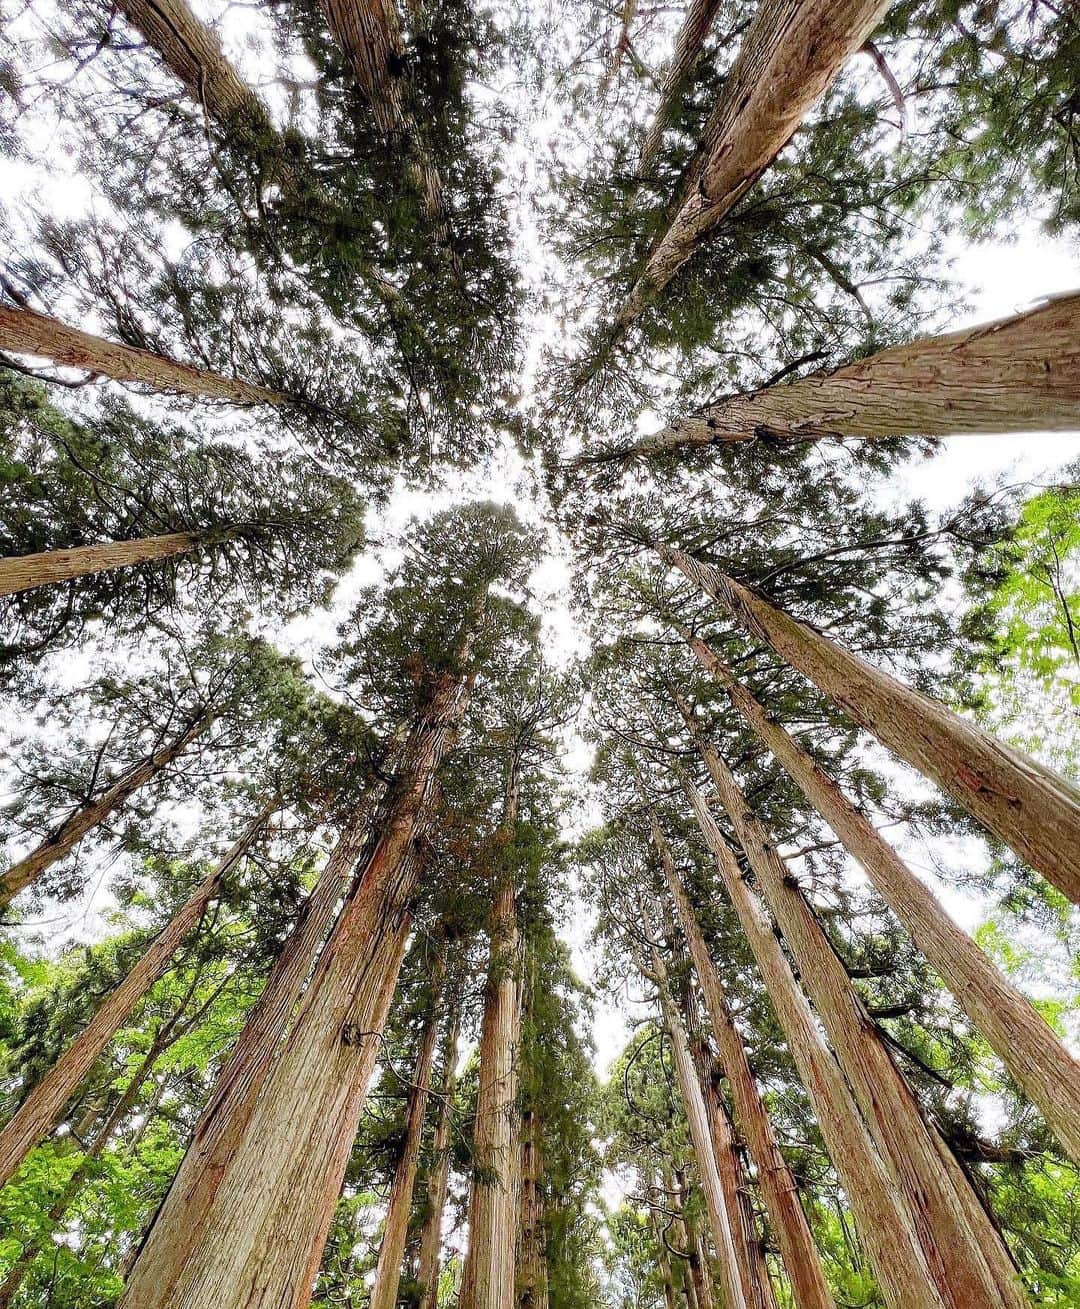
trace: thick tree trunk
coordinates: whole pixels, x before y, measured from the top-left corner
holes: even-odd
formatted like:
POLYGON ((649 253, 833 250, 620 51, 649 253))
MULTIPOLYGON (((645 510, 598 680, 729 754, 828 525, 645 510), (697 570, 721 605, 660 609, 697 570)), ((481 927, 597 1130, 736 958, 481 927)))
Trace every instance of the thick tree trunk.
POLYGON ((691 0, 686 15, 677 36, 671 60, 664 75, 659 102, 642 147, 638 165, 638 173, 647 173, 654 163, 673 112, 700 57, 703 43, 711 28, 722 0, 691 0))
MULTIPOLYGON (((262 1082, 261 1094, 234 1149, 224 1154, 225 1165, 195 1243, 183 1264, 165 1282, 156 1270, 148 1240, 122 1303, 145 1309, 300 1309, 307 1305, 341 1185, 404 951, 419 872, 410 852, 415 838, 429 814, 436 769, 447 751, 466 704, 471 682, 445 673, 409 739, 401 775, 382 804, 351 891, 322 952, 292 1027, 262 1082)), ((157 1245, 164 1262, 175 1264, 167 1238, 157 1245)))
MULTIPOLYGON (((663 1020, 670 1037, 678 1086, 686 1117, 698 1175, 704 1195, 719 1266, 725 1309, 753 1309, 753 1289, 742 1280, 750 1275, 746 1260, 738 1257, 732 1223, 739 1220, 738 1210, 728 1209, 732 1197, 725 1188, 720 1169, 720 1161, 714 1149, 709 1117, 697 1071, 684 1028, 671 995, 666 968, 656 945, 651 948, 651 969, 641 965, 643 975, 652 977, 657 987, 663 1020)), ((649 929, 649 936, 655 936, 655 929, 649 929)))
POLYGON ((229 377, 174 360, 151 351, 114 342, 91 334, 30 309, 0 305, 0 350, 47 359, 55 363, 84 370, 96 376, 141 384, 155 390, 228 401, 238 405, 281 404, 284 398, 280 393, 260 385, 229 377))
POLYGON ((518 1206, 515 1192, 517 1137, 515 1108, 517 1088, 516 1054, 519 1036, 519 945, 515 890, 512 878, 503 876, 492 915, 490 960, 479 1054, 479 1079, 474 1136, 474 1166, 469 1205, 469 1239, 460 1300, 460 1309, 505 1309, 513 1303, 518 1206))
POLYGON ((946 1304, 932 1279, 907 1210, 868 1133, 850 1089, 825 1041, 760 900, 743 878, 739 865, 719 830, 703 795, 685 774, 681 774, 705 843, 711 852, 765 982, 766 989, 815 1112, 826 1147, 842 1183, 878 1281, 890 1309, 939 1309, 946 1304))
POLYGON ((728 765, 702 736, 684 703, 679 703, 738 839, 748 857, 764 899, 784 935, 805 988, 818 1013, 871 1134, 909 1212, 932 1275, 945 1301, 959 1309, 1023 1309, 1028 1302, 1002 1239, 948 1146, 927 1122, 917 1100, 853 988, 847 973, 800 890, 794 885, 769 833, 756 817, 728 765))
POLYGON ((31 1149, 44 1138, 99 1056, 130 1016, 135 1007, 167 969, 176 949, 200 920, 212 898, 217 894, 223 876, 243 857, 267 822, 274 809, 268 807, 254 820, 233 847, 199 883, 169 924, 152 940, 139 960, 100 1006, 87 1025, 28 1096, 0 1134, 0 1186, 5 1185, 31 1149))
POLYGON ((795 1179, 780 1150, 767 1111, 759 1093, 746 1051, 730 1010, 717 969, 709 955, 694 909, 678 874, 667 842, 651 805, 647 808, 652 838, 705 1001, 705 1010, 716 1041, 721 1067, 730 1089, 735 1118, 756 1167, 758 1181, 797 1309, 836 1309, 802 1205, 795 1179))
POLYGON ((685 183, 677 215, 649 256, 645 268, 616 316, 616 328, 625 330, 686 263, 705 237, 731 210, 769 166, 835 78, 846 59, 862 45, 887 7, 887 0, 762 0, 706 126, 701 149, 702 161, 685 183))
POLYGON ((192 744, 211 724, 212 718, 207 714, 189 725, 181 735, 152 753, 122 776, 98 797, 79 806, 57 829, 29 854, 9 867, 0 879, 0 907, 6 906, 16 895, 34 882, 43 872, 71 852, 87 834, 99 826, 133 794, 160 774, 192 744))
POLYGON ((934 782, 1074 902, 1080 902, 1080 790, 1052 770, 995 739, 942 704, 906 686, 716 570, 673 548, 660 546, 661 558, 679 569, 751 634, 765 642, 867 731, 934 782))
POLYGON ((808 441, 829 438, 882 438, 909 435, 935 436, 1042 431, 1072 431, 1080 428, 1080 293, 1064 294, 1021 314, 978 327, 895 346, 840 368, 748 394, 733 395, 634 443, 623 457, 656 455, 683 448, 753 440, 808 441))
POLYGON ((417 1273, 417 1280, 422 1289, 418 1309, 436 1309, 443 1221, 449 1182, 451 1134, 453 1122, 453 1098, 456 1081, 457 1047, 460 1027, 460 1004, 456 1004, 447 1026, 442 1053, 442 1081, 432 1147, 432 1165, 427 1181, 427 1199, 421 1235, 417 1273))
POLYGON ((67 548, 18 556, 0 558, 0 596, 7 596, 105 571, 159 560, 195 550, 210 538, 208 533, 196 531, 182 531, 147 537, 67 548))
POLYGON ((873 884, 1016 1081, 1032 1099, 1072 1158, 1080 1163, 1080 1066, 1028 1000, 1014 988, 967 933, 954 924, 935 897, 828 775, 702 641, 692 636, 689 642, 702 665, 719 679, 734 705, 866 872, 873 884))
POLYGON ((442 939, 434 962, 431 981, 431 1010, 424 1029, 413 1073, 405 1125, 406 1129, 402 1153, 396 1168, 390 1194, 369 1309, 396 1309, 411 1214, 439 1022, 446 967, 446 941, 442 939))

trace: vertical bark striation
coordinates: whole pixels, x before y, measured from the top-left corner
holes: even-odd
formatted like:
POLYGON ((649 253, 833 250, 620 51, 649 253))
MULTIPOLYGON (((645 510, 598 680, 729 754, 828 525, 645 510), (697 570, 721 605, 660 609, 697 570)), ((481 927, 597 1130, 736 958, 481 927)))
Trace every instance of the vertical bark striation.
POLYGON ((0 558, 0 596, 12 595, 39 587, 64 582, 105 571, 154 561, 193 551, 208 539, 208 534, 197 531, 180 531, 143 538, 81 546, 23 555, 0 558))
POLYGON ((457 1046, 460 1027, 460 1004, 456 1004, 447 1025, 442 1054, 442 1080, 432 1148, 432 1165, 427 1181, 426 1206, 420 1241, 417 1278, 422 1289, 418 1309, 436 1309, 443 1216, 447 1199, 450 1165, 451 1132, 453 1119, 453 1098, 456 1080, 457 1046))
POLYGON ((0 350, 47 359, 57 364, 84 370, 92 375, 141 384, 155 390, 226 401, 239 405, 280 405, 285 397, 272 389, 177 361, 149 350, 114 342, 70 326, 31 309, 0 305, 0 350))
POLYGON ((1080 902, 1080 790, 1058 774, 1019 751, 1000 742, 938 702, 906 686, 716 570, 669 546, 658 547, 664 561, 678 568, 751 634, 765 642, 879 741, 934 782, 1074 902, 1080 902))

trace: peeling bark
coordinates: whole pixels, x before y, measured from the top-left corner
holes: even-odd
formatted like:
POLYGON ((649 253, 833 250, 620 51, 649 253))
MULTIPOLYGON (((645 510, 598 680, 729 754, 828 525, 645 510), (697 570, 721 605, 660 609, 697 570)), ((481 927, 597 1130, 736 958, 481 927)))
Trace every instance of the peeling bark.
POLYGON ((81 369, 93 375, 144 385, 156 391, 173 392, 199 397, 227 401, 237 405, 280 405, 285 398, 282 394, 264 386, 229 377, 157 354, 152 351, 107 340, 30 309, 0 305, 0 350, 47 359, 56 364, 81 369))
POLYGON ((29 854, 9 867, 0 879, 0 907, 5 906, 20 892, 30 885, 47 869, 71 852, 87 834, 99 826, 133 794, 160 774, 175 760, 210 726, 213 717, 205 715, 189 725, 181 735, 159 749, 130 769, 96 799, 82 804, 52 833, 29 854))
POLYGON ((689 641, 701 664, 720 681, 734 706, 867 873, 870 880, 1019 1085, 1037 1106, 1071 1157, 1080 1163, 1080 1065, 1028 1000, 1003 975, 969 935, 952 921, 928 887, 915 875, 834 782, 734 676, 705 643, 693 637, 689 641))
POLYGON ((671 547, 659 546, 660 557, 684 573, 750 634, 761 639, 883 744, 938 785, 1071 900, 1080 903, 1080 791, 1072 783, 1020 751, 998 741, 939 702, 908 687, 718 571, 671 547))
POLYGON ((138 1002, 165 973, 178 946, 201 919, 210 901, 215 897, 225 874, 244 856, 269 819, 274 808, 268 807, 255 819, 229 851, 198 884, 170 922, 152 940, 134 966, 106 998, 83 1029, 26 1098, 0 1134, 0 1186, 5 1185, 33 1147, 44 1138, 99 1056, 130 1016, 138 1002))
POLYGON ((820 373, 751 393, 733 395, 634 443, 622 457, 661 455, 677 449, 755 440, 784 442, 914 435, 931 436, 1077 430, 1080 426, 1080 292, 1057 296, 1031 310, 981 326, 893 347, 829 372, 820 373))
POLYGON ((632 324, 686 263, 711 229, 715 228, 763 174, 831 84, 849 56, 859 49, 887 7, 887 0, 762 0, 704 131, 700 153, 701 161, 685 180, 677 214, 649 256, 643 271, 615 317, 615 326, 620 333, 632 324))

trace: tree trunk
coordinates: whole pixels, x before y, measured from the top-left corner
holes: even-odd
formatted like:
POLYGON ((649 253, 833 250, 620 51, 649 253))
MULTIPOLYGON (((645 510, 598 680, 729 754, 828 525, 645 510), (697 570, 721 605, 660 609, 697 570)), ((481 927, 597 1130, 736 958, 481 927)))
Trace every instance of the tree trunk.
POLYGON ((403 1266, 429 1091, 446 969, 446 938, 440 942, 433 966, 431 985, 431 1009, 421 1039, 409 1095, 404 1146, 396 1168, 390 1194, 369 1309, 395 1309, 403 1266))
POLYGON ((686 1256, 688 1276, 688 1301, 694 1309, 716 1309, 711 1277, 696 1218, 687 1208, 691 1193, 684 1169, 676 1168, 673 1174, 673 1190, 680 1215, 681 1233, 686 1256))
POLYGON ((212 898, 217 894, 223 876, 245 855, 274 810, 268 807, 253 821, 232 848, 200 882, 168 925, 153 939, 134 966, 100 1006, 87 1025, 33 1089, 0 1134, 0 1186, 5 1185, 33 1147, 44 1138, 97 1059, 130 1016, 135 1007, 167 969, 176 949, 200 920, 212 898))
POLYGON ((664 561, 677 567, 748 631, 771 647, 867 731, 934 782, 1074 902, 1080 902, 1080 790, 1058 774, 1019 751, 1000 742, 938 702, 906 686, 719 572, 677 550, 661 545, 659 552, 664 561))
POLYGON ((677 36, 671 60, 665 72, 659 102, 642 147, 637 170, 641 174, 647 173, 654 163, 672 115, 699 60, 703 43, 711 28, 722 0, 691 0, 686 15, 677 36))
POLYGON ((209 1187, 196 1172, 191 1181, 212 1194, 194 1244, 178 1267, 173 1251, 173 1240, 185 1240, 174 1226, 165 1231, 163 1210, 154 1228, 164 1228, 157 1246, 161 1263, 170 1265, 168 1281, 161 1276, 149 1240, 134 1270, 123 1304, 129 1309, 300 1309, 308 1303, 351 1149, 404 950, 419 871, 410 855, 414 839, 429 816, 436 769, 445 755, 467 702, 472 680, 443 673, 424 714, 418 718, 405 748, 402 774, 384 800, 359 864, 361 869, 321 955, 292 1027, 269 1069, 261 1074, 262 1089, 237 1140, 234 1133, 222 1155, 225 1173, 209 1187))
POLYGON ((436 1309, 443 1218, 449 1182, 451 1132, 453 1121, 453 1098, 456 1081, 457 1047, 460 1025, 460 1002, 455 1006, 447 1027, 442 1054, 442 1082, 432 1148, 432 1164, 427 1183, 427 1201, 421 1234, 417 1279, 422 1289, 418 1309, 436 1309))
POLYGON ((895 1183, 872 1142, 850 1089, 825 1041, 760 900, 747 884, 699 789, 679 770, 705 842, 711 852, 765 982, 766 989, 811 1103, 829 1154, 842 1183, 889 1309, 939 1309, 946 1304, 932 1280, 906 1206, 899 1201, 895 1183))
POLYGON ((515 1302, 519 1309, 548 1309, 549 1299, 543 1185, 544 1171, 539 1109, 531 1104, 522 1115, 522 1145, 520 1225, 520 1235, 517 1271, 518 1290, 515 1302))
POLYGON ((503 873, 492 913, 490 959, 479 1055, 479 1079, 474 1136, 474 1166, 469 1205, 469 1238, 459 1309, 507 1309, 514 1301, 517 1207, 514 1183, 517 1170, 513 1156, 518 1147, 516 1124, 517 1067, 516 1059, 520 1028, 519 986, 519 945, 515 889, 512 878, 503 873))
POLYGON ((946 1302, 960 1309, 1024 1309, 1028 1302, 1004 1243, 948 1146, 926 1121, 917 1100, 853 988, 845 970, 799 888, 793 882, 766 828, 755 816, 728 765, 702 736, 684 703, 679 704, 763 895, 786 940, 805 988, 816 1009, 872 1136, 911 1216, 930 1271, 946 1302))
POLYGON ((758 1181, 793 1294, 796 1309, 836 1309, 800 1199, 796 1181, 781 1152, 754 1077, 746 1051, 728 1005, 718 973, 710 957, 695 913, 677 871, 670 850, 651 804, 647 807, 651 834, 704 997, 706 1014, 717 1044, 721 1066, 730 1089, 736 1121, 756 1167, 758 1181))
POLYGON ((655 1210, 650 1209, 650 1215, 658 1252, 658 1264, 660 1269, 665 1305, 665 1309, 676 1309, 676 1294, 669 1253, 663 1239, 663 1235, 660 1229, 655 1210))
POLYGON ((43 872, 71 852, 87 834, 99 826, 133 794, 160 774, 194 742, 211 725, 212 717, 204 715, 189 725, 183 733, 167 745, 161 747, 130 769, 96 799, 83 803, 52 833, 29 854, 8 868, 0 879, 0 907, 6 906, 16 895, 34 882, 43 872))
POLYGON ((1068 293, 1015 316, 977 327, 896 346, 845 366, 752 393, 733 395, 634 443, 624 457, 658 455, 675 449, 761 439, 785 442, 838 439, 1076 430, 1080 425, 1080 293, 1068 293))
POLYGON ((0 350, 47 359, 54 363, 84 370, 93 375, 142 384, 156 391, 173 392, 226 401, 239 405, 281 404, 284 398, 280 393, 260 385, 229 377, 168 358, 149 350, 117 343, 70 326, 30 309, 0 305, 0 350))
MULTIPOLYGON (((741 1260, 736 1251, 733 1223, 738 1221, 738 1211, 729 1209, 729 1202, 734 1198, 721 1177, 720 1160, 713 1147, 709 1117, 697 1071, 684 1028, 671 996, 666 968, 658 949, 654 944, 651 949, 651 970, 639 964, 644 976, 652 977, 657 987, 664 1024, 670 1036, 677 1081, 686 1117, 719 1264, 725 1309, 753 1309, 752 1287, 747 1286, 742 1278, 750 1274, 745 1258, 741 1260)), ((643 912, 643 921, 650 937, 655 937, 655 928, 650 926, 647 913, 643 912)))
POLYGON ((692 636, 689 642, 702 665, 719 679, 733 704, 862 867, 873 884, 1016 1081, 1038 1107, 1072 1158, 1080 1163, 1080 1066, 1028 1000, 1014 988, 967 933, 953 923, 933 894, 909 868, 828 775, 702 641, 692 636))
POLYGON ((150 562, 195 550, 208 539, 208 533, 180 531, 150 537, 65 548, 25 555, 0 558, 0 596, 7 596, 109 570, 150 562))
POLYGON ((770 165, 835 78, 844 62, 863 44, 887 6, 887 0, 762 0, 707 124, 701 147, 702 162, 684 182, 678 213, 649 256, 645 268, 616 316, 616 329, 624 331, 687 262, 706 236, 731 210, 770 165))

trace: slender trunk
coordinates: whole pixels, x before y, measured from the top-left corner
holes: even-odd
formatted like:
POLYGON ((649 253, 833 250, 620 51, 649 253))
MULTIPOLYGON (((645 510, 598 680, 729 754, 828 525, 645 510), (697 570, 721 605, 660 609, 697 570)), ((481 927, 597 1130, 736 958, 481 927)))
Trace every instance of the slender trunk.
MULTIPOLYGON (((53 1229, 61 1222, 90 1174, 95 1161, 99 1158, 117 1130, 134 1106, 152 1070, 154 1063, 172 1042, 167 1039, 153 1041, 146 1055, 100 1130, 69 1178, 62 1191, 48 1212, 48 1220, 53 1229)), ((8 1309, 32 1264, 41 1251, 41 1245, 32 1242, 24 1247, 0 1287, 0 1309, 8 1309)))
POLYGON ((179 945, 200 920, 212 898, 217 894, 222 878, 247 852, 274 810, 269 806, 253 821, 232 848, 200 882, 168 925, 153 939, 137 962, 99 1007, 88 1024, 35 1087, 0 1134, 0 1186, 5 1185, 33 1147, 44 1138, 99 1056, 130 1016, 135 1007, 167 969, 179 945))
POLYGON ((453 1098, 456 1080, 457 1048, 460 1025, 460 1004, 457 1004, 447 1026, 442 1055, 443 1073, 432 1150, 432 1164, 427 1183, 427 1201, 421 1234, 417 1276, 421 1291, 418 1309, 436 1309, 443 1218, 449 1183, 451 1133, 453 1122, 453 1098))
POLYGON ((837 1309, 827 1282, 793 1175, 780 1150, 768 1113, 762 1101, 741 1036, 736 1026, 716 968, 711 959, 695 913, 674 864, 671 853, 651 805, 648 812, 653 841, 705 1000, 705 1010, 717 1044, 722 1069, 730 1088, 736 1121, 754 1162, 761 1191, 792 1290, 796 1309, 837 1309))
POLYGON ((707 124, 702 143, 702 162, 684 182, 678 213, 651 252, 644 269, 616 317, 616 328, 625 330, 686 263, 708 233, 729 213, 777 156, 835 78, 846 59, 862 45, 887 7, 887 0, 762 0, 707 124))
POLYGON ((842 367, 752 393, 733 395, 635 442, 624 456, 650 456, 682 448, 753 440, 808 441, 829 438, 881 438, 915 434, 932 436, 1074 430, 1080 425, 1080 293, 1068 293, 1015 316, 977 327, 896 346, 842 367))
MULTIPOLYGON (((737 1254, 731 1222, 738 1214, 728 1207, 732 1196, 726 1191, 720 1168, 720 1161, 713 1147, 709 1118, 700 1082, 684 1028, 671 995, 666 968, 659 951, 654 944, 651 949, 651 975, 657 987, 663 1020, 671 1041, 677 1081, 686 1117, 698 1173, 704 1196, 720 1270, 725 1309, 751 1309, 753 1301, 741 1274, 748 1276, 749 1270, 737 1254)), ((645 976, 650 976, 650 969, 640 965, 645 976)), ((654 929, 648 928, 650 937, 655 935, 654 929)))
POLYGON ((16 895, 34 882, 43 872, 71 852, 87 834, 99 826, 133 794, 160 774, 194 742, 211 724, 212 716, 204 715, 190 724, 182 734, 135 765, 97 798, 81 805, 32 852, 8 868, 0 879, 0 907, 6 906, 16 895))
POLYGON ((673 548, 662 546, 658 550, 665 562, 677 567, 750 633, 769 645, 868 732, 946 791, 965 809, 1073 901, 1080 903, 1080 790, 1058 774, 1019 751, 1000 742, 938 702, 906 686, 719 572, 673 548))
POLYGON ((179 531, 150 537, 65 548, 18 556, 0 558, 0 596, 12 595, 46 585, 55 584, 117 568, 128 567, 191 552, 209 539, 209 534, 198 531, 179 531))
POLYGON ((936 1288, 915 1235, 911 1217, 897 1195, 895 1184, 870 1138, 852 1093, 823 1037, 760 900, 744 880, 737 861, 720 832, 703 795, 685 774, 680 773, 704 840, 714 860, 763 977, 766 989, 813 1107, 826 1147, 844 1188, 889 1309, 940 1309, 946 1303, 936 1288))
POLYGON ((676 1309, 676 1296, 669 1252, 666 1245, 654 1210, 650 1209, 650 1215, 657 1247, 658 1259, 658 1265, 660 1269, 665 1305, 665 1309, 676 1309))
POLYGON ((107 340, 30 309, 0 305, 0 350, 48 359, 55 363, 87 371, 92 375, 142 384, 154 390, 228 401, 238 405, 280 404, 284 397, 279 393, 263 386, 219 374, 157 354, 152 351, 107 340))
POLYGON ((688 1299, 694 1309, 715 1309, 715 1302, 712 1290, 711 1278, 696 1219, 688 1210, 688 1202, 691 1194, 684 1170, 676 1168, 673 1175, 674 1186, 673 1192, 677 1197, 688 1275, 688 1299))
POLYGON ((548 1309, 549 1302, 543 1182, 544 1171, 540 1112, 537 1106, 529 1105, 522 1116, 521 1214, 518 1265, 518 1290, 516 1302, 520 1309, 548 1309))
POLYGON ((446 966, 446 942, 443 938, 434 962, 431 984, 431 1009, 421 1039, 409 1095, 404 1146, 396 1168, 388 1205, 369 1309, 396 1309, 411 1213, 439 1021, 446 966))
POLYGON ((669 122, 701 55, 702 46, 711 28, 720 4, 720 0, 691 0, 686 15, 677 36, 671 60, 665 72, 659 102, 641 150, 638 166, 638 173, 647 173, 655 161, 669 122))
POLYGON ((444 757, 467 702, 471 681, 445 672, 406 746, 403 772, 383 802, 359 864, 360 871, 322 953, 290 1031, 262 1080, 261 1093, 233 1150, 224 1152, 225 1167, 189 1255, 177 1269, 167 1238, 157 1243, 161 1259, 171 1265, 168 1282, 160 1276, 148 1242, 136 1265, 123 1302, 127 1309, 300 1309, 308 1303, 343 1178, 405 946, 419 871, 410 849, 429 816, 436 769, 444 757))
POLYGON ((918 1102, 852 986, 845 969, 805 899, 788 872, 763 824, 754 816, 728 765, 702 736, 684 702, 679 704, 763 895, 788 944, 804 986, 819 1015, 871 1135, 895 1181, 899 1197, 907 1207, 933 1277, 946 1302, 960 1309, 1001 1309, 1004 1305, 1021 1309, 1028 1303, 1004 1243, 951 1151, 926 1120, 918 1102))
POLYGON ((514 881, 504 876, 498 891, 492 917, 490 962, 479 1054, 479 1080, 474 1137, 474 1166, 469 1205, 469 1239, 460 1302, 461 1309, 505 1309, 512 1304, 514 1290, 517 1202, 514 1188, 515 1168, 513 1154, 518 1149, 515 1110, 517 1085, 516 1052, 519 1029, 518 972, 519 943, 514 881))
POLYGON ((1080 1066, 1027 999, 1012 986, 970 936, 952 921, 930 890, 913 873, 827 773, 819 767, 786 730, 734 676, 731 670, 697 637, 689 641, 701 664, 718 678, 736 708, 867 873, 870 880, 1016 1081, 1036 1104, 1071 1157, 1080 1163, 1080 1066))

